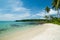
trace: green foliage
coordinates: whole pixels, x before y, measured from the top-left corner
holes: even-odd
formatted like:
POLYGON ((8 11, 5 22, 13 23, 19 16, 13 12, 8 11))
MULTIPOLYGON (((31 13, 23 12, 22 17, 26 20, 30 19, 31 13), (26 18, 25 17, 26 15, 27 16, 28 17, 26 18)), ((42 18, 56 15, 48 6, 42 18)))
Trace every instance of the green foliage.
POLYGON ((46 16, 44 17, 47 19, 50 17, 46 16))
POLYGON ((26 19, 22 20, 16 20, 16 22, 36 22, 45 21, 45 19, 26 19))
POLYGON ((32 22, 43 23, 50 23, 59 24, 60 26, 60 18, 54 17, 52 17, 52 15, 50 20, 46 19, 30 19, 20 20, 16 20, 16 22, 32 22))
POLYGON ((59 12, 57 12, 57 16, 59 19, 59 14, 60 4, 60 0, 53 0, 52 4, 52 8, 53 8, 59 12))
POLYGON ((60 8, 60 0, 53 0, 52 4, 52 8, 56 8, 54 9, 57 10, 60 8))
POLYGON ((60 18, 54 17, 52 17, 51 20, 47 21, 47 23, 51 23, 58 24, 60 25, 60 18))
POLYGON ((45 8, 45 10, 48 14, 50 10, 50 8, 48 6, 45 8))

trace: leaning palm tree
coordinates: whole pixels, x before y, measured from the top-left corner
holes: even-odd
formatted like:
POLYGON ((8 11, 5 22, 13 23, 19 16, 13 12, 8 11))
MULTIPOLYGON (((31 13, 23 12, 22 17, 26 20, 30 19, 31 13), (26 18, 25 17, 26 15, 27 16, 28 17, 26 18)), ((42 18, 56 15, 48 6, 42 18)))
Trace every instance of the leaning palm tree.
MULTIPOLYGON (((48 6, 45 8, 46 13, 49 13, 50 9, 48 6)), ((48 17, 47 14, 46 16, 48 17)), ((49 17, 50 17, 50 16, 49 15, 49 17)))
POLYGON ((56 11, 57 9, 57 16, 59 19, 59 14, 60 4, 60 0, 53 0, 52 5, 52 9, 53 7, 56 11))

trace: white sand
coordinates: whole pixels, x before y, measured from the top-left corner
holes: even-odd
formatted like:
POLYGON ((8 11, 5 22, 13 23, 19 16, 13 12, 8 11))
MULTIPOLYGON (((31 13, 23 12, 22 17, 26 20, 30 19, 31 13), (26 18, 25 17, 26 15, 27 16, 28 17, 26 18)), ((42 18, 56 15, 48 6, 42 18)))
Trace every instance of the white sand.
POLYGON ((49 28, 44 31, 43 33, 39 34, 31 39, 34 40, 60 40, 60 26, 53 24, 44 24, 49 27, 49 28))
POLYGON ((0 36, 0 40, 60 40, 60 26, 59 25, 51 24, 44 24, 42 25, 38 25, 33 28, 27 29, 29 30, 21 31, 17 31, 5 36, 1 37, 0 36))

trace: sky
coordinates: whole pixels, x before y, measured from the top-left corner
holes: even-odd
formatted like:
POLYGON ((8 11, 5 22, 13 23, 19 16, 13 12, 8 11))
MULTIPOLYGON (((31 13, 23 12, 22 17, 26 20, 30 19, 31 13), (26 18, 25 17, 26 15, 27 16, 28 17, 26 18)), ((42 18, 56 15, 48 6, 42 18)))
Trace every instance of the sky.
POLYGON ((0 0, 0 21, 11 21, 15 20, 28 19, 43 19, 45 15, 55 15, 57 12, 58 11, 53 10, 52 7, 51 2, 52 4, 52 0, 0 0), (45 8, 46 6, 50 7, 50 11, 49 14, 47 14, 49 13, 45 14, 46 12, 45 13, 45 8))

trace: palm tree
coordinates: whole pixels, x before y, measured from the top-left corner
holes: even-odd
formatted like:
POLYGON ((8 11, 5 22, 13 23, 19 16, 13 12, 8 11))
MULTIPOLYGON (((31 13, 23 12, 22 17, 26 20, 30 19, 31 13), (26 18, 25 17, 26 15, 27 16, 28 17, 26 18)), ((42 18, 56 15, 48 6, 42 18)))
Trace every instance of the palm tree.
MULTIPOLYGON (((50 9, 48 6, 45 8, 46 13, 49 13, 50 9)), ((46 17, 48 18, 47 14, 46 17)), ((50 19, 50 16, 49 17, 50 19)))
POLYGON ((46 16, 44 17, 47 19, 50 17, 46 16))
POLYGON ((56 11, 57 9, 57 16, 59 19, 59 14, 60 4, 60 0, 53 0, 52 5, 52 9, 53 7, 56 11))

